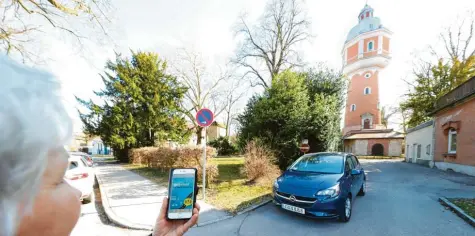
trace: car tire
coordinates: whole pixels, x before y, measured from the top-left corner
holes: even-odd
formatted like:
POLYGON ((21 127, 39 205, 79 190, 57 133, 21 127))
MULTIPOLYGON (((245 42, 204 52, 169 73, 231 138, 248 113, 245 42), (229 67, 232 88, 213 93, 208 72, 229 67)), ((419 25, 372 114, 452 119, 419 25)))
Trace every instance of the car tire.
POLYGON ((362 185, 358 193, 358 196, 365 196, 366 190, 366 186, 367 188, 366 184, 366 180, 364 180, 362 185))
POLYGON ((351 195, 350 195, 345 199, 344 203, 344 207, 341 213, 340 214, 339 219, 341 222, 345 222, 345 223, 349 221, 351 217, 352 213, 352 206, 351 195))
POLYGON ((85 204, 90 203, 91 202, 93 197, 93 193, 92 193, 87 197, 83 198, 82 203, 85 204))

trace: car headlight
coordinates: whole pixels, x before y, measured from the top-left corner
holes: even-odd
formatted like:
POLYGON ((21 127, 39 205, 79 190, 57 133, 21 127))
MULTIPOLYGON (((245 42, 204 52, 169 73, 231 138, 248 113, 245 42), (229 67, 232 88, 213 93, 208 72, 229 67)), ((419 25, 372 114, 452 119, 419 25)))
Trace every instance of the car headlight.
POLYGON ((338 196, 340 193, 340 188, 339 184, 336 185, 331 187, 327 189, 318 191, 316 194, 316 196, 327 196, 331 198, 338 196))
POLYGON ((275 180, 274 184, 274 188, 277 189, 279 188, 278 180, 275 180))

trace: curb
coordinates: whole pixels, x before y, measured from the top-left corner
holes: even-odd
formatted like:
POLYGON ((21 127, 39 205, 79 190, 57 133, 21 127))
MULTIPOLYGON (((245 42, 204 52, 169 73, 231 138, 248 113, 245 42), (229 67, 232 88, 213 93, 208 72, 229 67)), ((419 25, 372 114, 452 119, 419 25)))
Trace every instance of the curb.
POLYGON ((263 206, 271 202, 272 200, 271 198, 260 203, 249 207, 239 212, 234 215, 226 216, 218 219, 212 220, 197 224, 197 227, 200 227, 212 224, 229 219, 233 218, 240 215, 247 213, 263 206))
POLYGON ((447 199, 443 197, 439 197, 439 202, 443 205, 448 207, 455 212, 458 216, 464 220, 473 227, 475 227, 475 219, 467 214, 460 208, 454 204, 452 203, 447 199))
POLYGON ((95 174, 97 181, 98 179, 98 184, 101 196, 102 205, 105 213, 108 219, 115 224, 122 227, 129 228, 127 229, 142 230, 153 231, 153 226, 140 224, 133 223, 116 215, 112 210, 109 204, 107 195, 105 191, 101 188, 101 184, 103 183, 99 175, 95 174))
MULTIPOLYGON (((101 196, 102 206, 103 204, 104 211, 109 220, 118 226, 130 229, 141 230, 153 231, 153 226, 133 223, 116 215, 112 210, 109 204, 106 192, 101 188, 102 181, 99 175, 95 174, 98 184, 101 196)), ((193 227, 200 227, 213 224, 222 221, 233 218, 240 215, 247 213, 263 206, 267 204, 273 200, 269 199, 257 204, 249 207, 239 212, 234 215, 225 216, 220 218, 196 224, 197 225, 193 227)))

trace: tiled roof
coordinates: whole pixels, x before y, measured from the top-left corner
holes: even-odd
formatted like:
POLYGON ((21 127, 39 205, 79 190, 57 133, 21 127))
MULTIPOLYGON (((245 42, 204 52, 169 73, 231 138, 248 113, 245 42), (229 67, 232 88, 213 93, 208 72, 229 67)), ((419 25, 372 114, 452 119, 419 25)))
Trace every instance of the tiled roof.
POLYGON ((384 133, 359 133, 351 135, 343 139, 403 139, 404 137, 404 135, 398 132, 392 131, 394 132, 384 133))
POLYGON ((417 126, 413 128, 408 129, 407 132, 408 133, 410 133, 421 129, 426 127, 434 125, 433 124, 433 120, 429 120, 431 121, 428 121, 417 126))

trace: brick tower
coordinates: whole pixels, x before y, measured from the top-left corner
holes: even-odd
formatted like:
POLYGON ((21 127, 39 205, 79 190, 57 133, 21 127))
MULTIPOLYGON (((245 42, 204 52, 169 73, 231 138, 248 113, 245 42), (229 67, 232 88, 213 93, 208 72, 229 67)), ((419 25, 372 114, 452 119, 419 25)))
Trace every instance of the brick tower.
POLYGON ((381 124, 381 116, 379 98, 379 72, 385 68, 389 63, 391 59, 390 48, 390 41, 392 32, 383 26, 379 18, 373 16, 374 9, 369 6, 365 5, 358 15, 358 24, 351 29, 346 40, 342 51, 343 61, 343 72, 349 80, 349 84, 346 103, 344 122, 343 134, 345 142, 345 151, 354 152, 360 155, 369 155, 373 153, 388 155, 389 144, 390 140, 374 140, 393 134, 393 130, 388 129, 381 124), (379 144, 383 147, 378 146, 377 150, 373 150, 372 144, 379 144))

